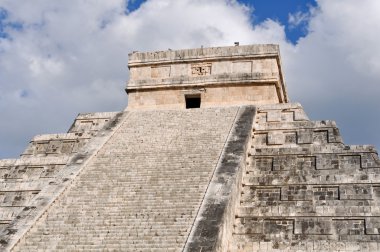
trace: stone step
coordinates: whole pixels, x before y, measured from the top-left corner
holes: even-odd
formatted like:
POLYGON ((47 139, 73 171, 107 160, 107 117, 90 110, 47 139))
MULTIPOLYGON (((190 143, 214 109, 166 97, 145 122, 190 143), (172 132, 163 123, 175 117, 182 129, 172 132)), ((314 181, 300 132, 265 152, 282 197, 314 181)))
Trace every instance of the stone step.
POLYGON ((207 187, 239 108, 214 108, 195 111, 151 111, 129 112, 128 117, 114 134, 66 191, 36 224, 17 246, 20 250, 38 247, 48 248, 67 245, 75 245, 74 249, 86 245, 85 250, 92 248, 91 242, 100 241, 103 246, 101 250, 113 249, 121 251, 182 251, 185 242, 207 187))

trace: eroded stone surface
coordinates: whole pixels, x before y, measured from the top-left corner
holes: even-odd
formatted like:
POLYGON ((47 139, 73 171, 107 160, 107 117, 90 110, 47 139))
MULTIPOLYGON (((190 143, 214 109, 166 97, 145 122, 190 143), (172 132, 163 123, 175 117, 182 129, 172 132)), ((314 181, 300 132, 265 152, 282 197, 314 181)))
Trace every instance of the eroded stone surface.
POLYGON ((129 58, 130 78, 126 90, 129 96, 128 110, 145 109, 183 109, 186 96, 197 94, 201 99, 201 107, 235 106, 240 105, 282 103, 288 101, 285 85, 282 74, 278 45, 248 45, 246 46, 224 47, 205 48, 156 52, 133 52, 129 58))
POLYGON ((253 133, 252 145, 242 179, 239 198, 240 203, 236 206, 233 239, 229 251, 378 251, 380 243, 380 196, 378 189, 380 185, 380 163, 376 150, 371 146, 345 146, 333 121, 310 122, 299 104, 285 104, 283 105, 259 106, 253 133))
POLYGON ((282 74, 278 45, 253 45, 248 46, 204 48, 185 50, 130 54, 129 65, 132 77, 126 90, 129 94, 129 108, 119 113, 88 113, 78 115, 68 133, 35 136, 19 159, 0 160, 0 250, 27 251, 197 251, 376 251, 380 251, 380 162, 376 150, 370 146, 345 146, 334 121, 310 121, 300 104, 289 104, 282 74), (185 110, 188 97, 199 101, 200 109, 185 110))
POLYGON ((27 149, 22 155, 20 159, 10 159, 0 160, 0 247, 2 251, 11 249, 13 246, 46 210, 49 206, 75 177, 81 168, 81 164, 93 154, 95 150, 101 147, 103 138, 107 138, 107 134, 111 134, 112 124, 116 124, 119 116, 115 113, 92 113, 94 114, 79 115, 68 133, 62 134, 41 135, 34 137, 27 149), (78 126, 83 119, 87 121, 101 121, 106 123, 99 123, 94 125, 91 129, 87 128, 78 130, 78 126), (102 136, 96 136, 99 131, 102 136), (86 139, 84 143, 82 139, 86 139))

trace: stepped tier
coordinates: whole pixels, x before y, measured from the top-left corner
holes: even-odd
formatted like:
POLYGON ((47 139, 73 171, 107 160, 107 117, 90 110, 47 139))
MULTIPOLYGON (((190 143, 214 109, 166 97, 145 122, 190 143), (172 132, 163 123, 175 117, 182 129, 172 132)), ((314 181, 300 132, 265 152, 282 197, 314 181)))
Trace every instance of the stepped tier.
POLYGON ((0 245, 1 250, 9 250, 25 233, 48 208, 53 201, 57 198, 71 181, 75 178, 86 159, 88 159, 100 145, 102 140, 106 139, 123 113, 92 113, 90 114, 79 114, 68 133, 62 134, 39 135, 33 138, 27 148, 22 155, 20 159, 10 159, 0 160, 0 245), (82 127, 84 123, 87 127, 82 127))
POLYGON ((188 252, 221 251, 225 252, 322 251, 380 251, 380 160, 374 146, 346 146, 334 121, 310 121, 300 104, 289 103, 278 45, 235 46, 149 52, 135 52, 129 55, 130 78, 126 90, 128 94, 128 108, 121 112, 79 114, 67 133, 40 135, 33 138, 19 159, 0 160, 0 251, 181 251, 188 252))
POLYGON ((235 220, 230 251, 379 251, 380 245, 380 160, 373 146, 345 146, 335 123, 331 121, 310 122, 299 104, 283 104, 281 105, 259 106, 253 129, 253 135, 240 187, 239 199, 235 209, 235 220))

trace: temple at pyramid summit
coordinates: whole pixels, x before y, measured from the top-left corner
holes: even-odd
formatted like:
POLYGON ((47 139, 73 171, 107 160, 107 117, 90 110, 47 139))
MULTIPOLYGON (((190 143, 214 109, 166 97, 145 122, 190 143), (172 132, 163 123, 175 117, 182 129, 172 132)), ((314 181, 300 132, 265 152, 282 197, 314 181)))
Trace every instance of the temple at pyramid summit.
POLYGON ((345 145, 334 121, 310 121, 300 104, 289 102, 278 45, 240 45, 235 46, 131 53, 128 62, 130 77, 126 89, 129 104, 124 111, 101 113, 80 113, 66 133, 34 136, 18 159, 0 159, 0 251, 131 251, 200 252, 215 251, 244 252, 263 251, 380 251, 380 161, 375 147, 368 145, 345 145))

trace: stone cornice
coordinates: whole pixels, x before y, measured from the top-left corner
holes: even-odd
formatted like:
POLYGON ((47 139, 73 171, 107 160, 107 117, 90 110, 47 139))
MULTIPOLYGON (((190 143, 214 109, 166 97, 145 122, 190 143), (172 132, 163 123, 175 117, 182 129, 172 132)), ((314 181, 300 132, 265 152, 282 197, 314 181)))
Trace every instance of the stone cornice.
POLYGON ((174 50, 150 52, 134 52, 129 55, 128 67, 157 64, 164 64, 180 62, 188 62, 209 61, 224 60, 239 59, 263 57, 278 57, 279 53, 279 45, 269 44, 267 45, 249 45, 241 46, 219 47, 202 48, 181 50, 174 50))

